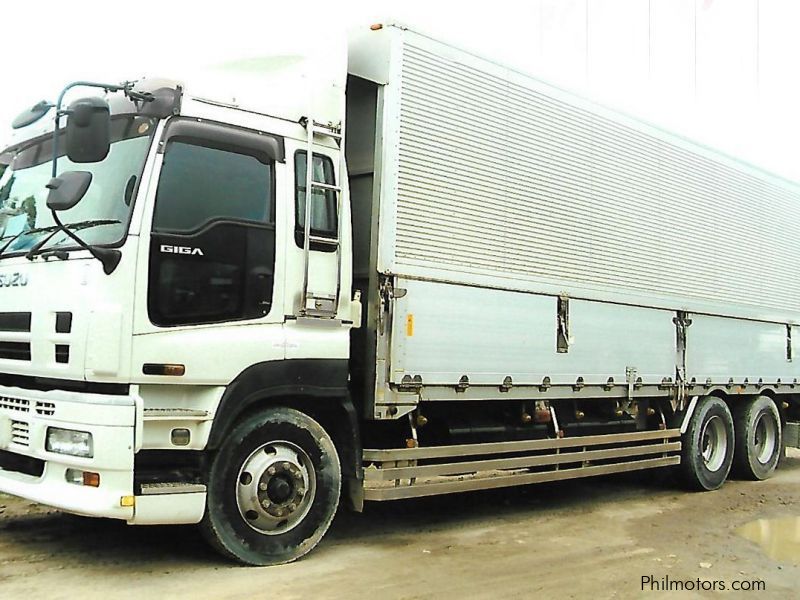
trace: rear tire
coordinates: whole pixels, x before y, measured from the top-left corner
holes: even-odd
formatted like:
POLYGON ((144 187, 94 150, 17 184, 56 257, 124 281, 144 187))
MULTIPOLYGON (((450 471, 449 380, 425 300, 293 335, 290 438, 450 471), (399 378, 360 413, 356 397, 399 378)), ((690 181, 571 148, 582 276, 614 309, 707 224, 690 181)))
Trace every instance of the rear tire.
POLYGON ((737 478, 753 480, 763 480, 769 478, 774 472, 780 459, 783 445, 781 420, 777 406, 770 397, 761 395, 734 408, 735 449, 732 472, 737 478))
POLYGON ((330 436, 317 422, 307 415, 291 408, 275 407, 250 415, 230 433, 214 458, 209 473, 206 511, 200 526, 203 534, 213 547, 226 556, 244 564, 261 566, 287 563, 302 557, 317 545, 331 524, 338 506, 341 486, 341 472, 339 458, 330 436))
POLYGON ((680 468, 683 480, 689 488, 700 491, 709 491, 717 489, 722 486, 730 471, 734 453, 734 428, 732 415, 726 403, 716 396, 705 396, 698 401, 686 432, 682 437, 681 463, 680 468))

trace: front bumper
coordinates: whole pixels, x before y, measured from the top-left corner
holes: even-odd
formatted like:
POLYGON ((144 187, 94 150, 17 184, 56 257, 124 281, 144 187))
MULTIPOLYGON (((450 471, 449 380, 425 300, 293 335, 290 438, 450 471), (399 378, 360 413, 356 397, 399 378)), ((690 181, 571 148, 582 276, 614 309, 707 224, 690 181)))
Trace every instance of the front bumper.
POLYGON ((134 495, 133 484, 137 399, 132 396, 93 394, 58 390, 43 392, 0 386, 0 453, 7 468, 0 468, 0 491, 77 514, 133 520, 134 507, 122 505, 122 498, 134 495), (85 431, 92 433, 94 450, 92 459, 47 452, 45 448, 45 439, 48 426, 85 431), (68 468, 100 474, 100 483, 97 488, 68 482, 66 474, 68 468), (25 463, 28 467, 14 470, 17 463, 25 463))

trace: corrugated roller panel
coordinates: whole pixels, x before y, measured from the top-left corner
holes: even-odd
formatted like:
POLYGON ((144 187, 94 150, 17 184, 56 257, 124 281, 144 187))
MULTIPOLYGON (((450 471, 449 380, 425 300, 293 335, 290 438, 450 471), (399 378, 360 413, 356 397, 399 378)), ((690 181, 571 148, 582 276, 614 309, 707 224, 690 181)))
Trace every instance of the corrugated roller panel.
POLYGON ((476 67, 444 57, 407 41, 403 48, 396 209, 396 244, 392 267, 400 274, 413 275, 437 269, 451 280, 469 282, 477 275, 496 279, 500 288, 512 280, 601 288, 671 299, 683 307, 693 299, 734 307, 758 307, 796 314, 800 303, 800 278, 796 277, 800 237, 800 190, 773 178, 762 177, 658 135, 629 126, 476 67))

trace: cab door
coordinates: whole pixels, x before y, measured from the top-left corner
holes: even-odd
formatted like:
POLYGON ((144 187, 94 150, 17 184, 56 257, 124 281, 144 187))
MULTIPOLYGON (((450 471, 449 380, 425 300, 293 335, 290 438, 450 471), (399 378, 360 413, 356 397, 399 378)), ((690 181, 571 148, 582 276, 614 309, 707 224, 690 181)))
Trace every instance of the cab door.
POLYGON ((277 223, 277 175, 284 163, 283 138, 252 130, 188 118, 171 119, 160 144, 161 163, 155 192, 148 201, 152 208, 149 231, 143 226, 137 298, 136 331, 141 337, 134 342, 134 360, 146 363, 186 363, 186 382, 226 383, 253 363, 284 358, 282 294, 282 278, 276 275, 276 250, 283 242, 277 223))

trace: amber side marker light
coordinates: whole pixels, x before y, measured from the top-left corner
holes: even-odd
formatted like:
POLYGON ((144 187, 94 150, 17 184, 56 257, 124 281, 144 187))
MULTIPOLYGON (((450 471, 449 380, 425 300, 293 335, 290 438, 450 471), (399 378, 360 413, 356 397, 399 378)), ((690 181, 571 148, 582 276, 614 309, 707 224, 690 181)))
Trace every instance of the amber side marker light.
POLYGON ((179 364, 147 363, 143 365, 143 373, 146 375, 171 376, 183 376, 185 373, 185 365, 179 364))
POLYGON ((373 31, 377 31, 382 29, 383 27, 383 25, 379 23, 378 23, 370 25, 370 29, 373 31))

